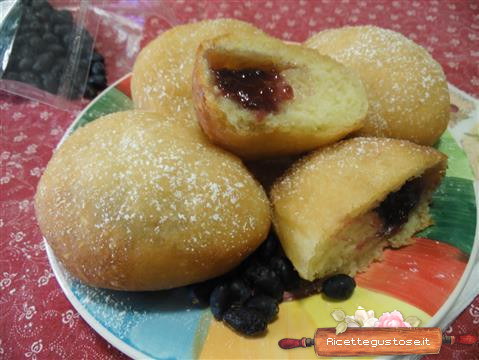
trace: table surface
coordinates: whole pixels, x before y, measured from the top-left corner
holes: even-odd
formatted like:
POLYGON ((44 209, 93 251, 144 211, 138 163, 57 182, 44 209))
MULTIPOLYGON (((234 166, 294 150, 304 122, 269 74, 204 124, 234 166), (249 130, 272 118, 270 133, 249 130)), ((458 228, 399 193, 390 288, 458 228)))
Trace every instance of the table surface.
MULTIPOLYGON (((0 184, 0 358, 13 359, 68 359, 72 358, 97 359, 117 359, 126 358, 95 333, 82 319, 67 300, 55 279, 47 259, 41 234, 35 219, 33 199, 37 183, 56 145, 77 114, 56 109, 49 106, 0 92, 0 161, 1 165, 0 184)), ((398 31, 426 47, 442 65, 450 83, 475 96, 479 97, 479 3, 475 1, 399 1, 333 0, 311 1, 192 1, 180 0, 169 3, 168 12, 161 8, 160 1, 122 0, 123 8, 115 11, 130 16, 133 8, 146 25, 143 44, 165 28, 165 22, 159 17, 145 18, 152 14, 168 14, 171 23, 182 23, 206 18, 233 17, 250 21, 273 35, 292 41, 301 41, 322 29, 347 25, 373 24, 398 31)), ((117 58, 118 50, 124 49, 126 42, 105 24, 101 24, 97 47, 105 55, 110 83, 124 74, 126 64, 117 58)), ((479 326, 479 295, 448 328, 446 334, 476 333, 479 326)), ((472 346, 444 346, 440 355, 428 356, 424 359, 479 359, 479 344, 472 346)))

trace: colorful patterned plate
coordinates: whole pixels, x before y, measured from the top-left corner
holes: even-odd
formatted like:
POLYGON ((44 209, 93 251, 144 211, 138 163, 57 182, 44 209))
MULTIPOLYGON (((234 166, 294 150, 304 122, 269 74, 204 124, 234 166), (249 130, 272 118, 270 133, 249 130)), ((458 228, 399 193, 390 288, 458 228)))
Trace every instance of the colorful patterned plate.
MULTIPOLYGON (((395 250, 386 250, 384 261, 375 263, 365 272, 356 277, 358 285, 351 299, 341 302, 332 301, 319 294, 302 300, 281 303, 278 319, 269 325, 267 333, 262 337, 245 338, 236 334, 212 318, 209 310, 193 308, 188 302, 185 289, 156 292, 128 293, 91 288, 69 277, 47 245, 47 253, 56 277, 67 297, 83 318, 102 336, 115 347, 133 358, 158 358, 162 359, 185 358, 315 358, 312 349, 282 350, 277 345, 279 339, 286 337, 312 337, 317 327, 335 327, 336 323, 329 314, 339 308, 352 315, 359 306, 374 310, 377 317, 387 311, 399 310, 404 316, 418 316, 422 321, 422 326, 433 326, 439 324, 464 285, 464 280, 472 267, 467 260, 478 251, 479 241, 474 242, 476 223, 476 203, 473 184, 474 177, 465 154, 456 141, 479 141, 479 137, 463 133, 479 114, 478 102, 451 86, 452 114, 451 128, 440 140, 438 148, 449 156, 449 168, 445 178, 435 195, 431 209, 436 224, 421 233, 414 245, 395 250)), ((113 112, 130 109, 133 105, 130 96, 130 74, 106 90, 79 115, 65 135, 62 141, 77 128, 103 115, 113 112)))

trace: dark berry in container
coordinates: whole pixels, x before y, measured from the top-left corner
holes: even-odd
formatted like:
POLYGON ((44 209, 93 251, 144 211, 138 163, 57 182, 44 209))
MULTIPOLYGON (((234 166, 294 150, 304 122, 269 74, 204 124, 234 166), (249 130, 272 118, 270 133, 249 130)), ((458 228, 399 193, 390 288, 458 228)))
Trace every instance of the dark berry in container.
POLYGON ((5 76, 6 79, 16 81, 22 81, 19 73, 18 73, 11 71, 12 72, 8 72, 5 76))
POLYGON ((49 32, 47 32, 43 34, 42 39, 50 45, 57 44, 58 44, 59 40, 59 38, 55 35, 49 32))
POLYGON ((267 324, 262 314, 255 310, 250 308, 242 307, 231 307, 225 312, 224 316, 224 320, 226 324, 227 324, 235 330, 240 333, 248 335, 252 335, 264 332, 266 329, 267 324))
POLYGON ((31 70, 34 63, 34 61, 31 57, 27 57, 22 59, 18 62, 17 68, 21 71, 29 71, 31 70))
POLYGON ((38 31, 43 29, 43 27, 41 23, 39 21, 35 20, 29 24, 27 29, 33 32, 38 32, 38 31))
POLYGON ((36 51, 40 51, 44 50, 47 44, 45 42, 40 36, 36 35, 34 36, 33 36, 29 39, 28 44, 30 47, 30 49, 36 51))
POLYGON ((33 73, 29 72, 23 72, 19 74, 20 81, 30 84, 39 88, 43 88, 42 87, 41 81, 39 77, 33 73))
POLYGON ((55 94, 58 92, 59 82, 57 77, 51 74, 48 73, 42 76, 42 78, 43 88, 47 91, 51 93, 55 94))
POLYGON ((210 307, 213 314, 216 320, 222 320, 224 312, 225 312, 229 305, 229 289, 228 285, 221 284, 215 287, 215 288, 211 294, 210 299, 210 307))
POLYGON ((33 10, 38 11, 42 10, 43 8, 47 8, 51 9, 51 5, 49 4, 47 0, 32 0, 31 2, 31 6, 33 10))
POLYGON ((59 55, 63 55, 66 53, 67 49, 66 49, 58 43, 52 43, 47 46, 46 50, 58 56, 59 55))
POLYGON ((54 54, 50 52, 46 52, 38 56, 32 67, 33 71, 37 73, 38 74, 45 72, 53 67, 54 63, 54 54))
POLYGON ((56 11, 52 16, 50 20, 54 23, 61 24, 72 24, 73 22, 73 18, 70 12, 66 10, 58 10, 60 11, 56 11))
POLYGON ((52 11, 50 8, 44 7, 43 8, 36 12, 35 14, 37 18, 44 21, 48 21, 48 20, 52 13, 52 11))
POLYGON ((57 35, 62 37, 63 46, 64 45, 67 49, 71 43, 72 37, 70 33, 70 32, 67 33, 62 36, 61 34, 57 35))
POLYGON ((245 304, 247 308, 253 309, 261 313, 264 317, 267 323, 271 322, 275 318, 279 311, 278 302, 270 296, 259 294, 249 299, 245 304))
POLYGON ((340 274, 332 276, 324 281, 322 286, 324 294, 329 297, 335 299, 344 300, 349 298, 352 294, 356 286, 355 280, 349 276, 344 274, 340 274))
POLYGON ((50 73, 58 78, 60 78, 65 68, 66 60, 63 58, 58 58, 52 68, 50 69, 50 73))
POLYGON ((72 29, 73 29, 71 25, 67 24, 58 24, 53 26, 53 33, 58 36, 63 36, 64 41, 65 43, 65 36, 68 36, 67 43, 71 42, 70 41, 72 29))

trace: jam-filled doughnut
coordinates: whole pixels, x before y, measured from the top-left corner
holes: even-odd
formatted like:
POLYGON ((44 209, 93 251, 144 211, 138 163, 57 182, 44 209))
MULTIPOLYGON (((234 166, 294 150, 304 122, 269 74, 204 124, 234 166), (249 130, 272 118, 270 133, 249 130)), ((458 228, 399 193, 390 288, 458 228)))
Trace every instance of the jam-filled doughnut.
POLYGON ((326 30, 314 35, 305 42, 306 45, 319 51, 354 69, 361 78, 367 90, 369 103, 369 111, 364 127, 358 131, 356 135, 367 136, 389 137, 409 140, 419 144, 432 145, 437 141, 446 128, 450 117, 450 105, 448 87, 442 68, 425 49, 397 32, 372 26, 357 26, 326 30))
POLYGON ((238 158, 206 142, 196 141, 176 118, 140 111, 130 111, 108 115, 77 130, 60 146, 49 163, 40 181, 35 198, 36 213, 41 230, 56 256, 71 274, 92 286, 122 290, 157 290, 190 284, 223 274, 237 265, 266 238, 270 225, 270 208, 266 195, 238 158))
POLYGON ((193 74, 193 100, 200 124, 211 141, 244 158, 264 158, 298 154, 338 140, 361 127, 367 112, 367 96, 361 81, 352 71, 330 58, 300 45, 286 44, 280 40, 261 34, 230 34, 203 42, 198 49, 193 74))
POLYGON ((273 207, 273 223, 284 250, 301 276, 309 281, 338 273, 352 275, 366 268, 370 262, 381 257, 383 248, 387 246, 397 247, 411 243, 412 234, 432 224, 427 208, 433 192, 439 184, 447 166, 447 157, 433 148, 422 146, 403 140, 380 138, 365 138, 357 137, 324 147, 301 160, 284 176, 275 183, 271 192, 271 199, 273 207))

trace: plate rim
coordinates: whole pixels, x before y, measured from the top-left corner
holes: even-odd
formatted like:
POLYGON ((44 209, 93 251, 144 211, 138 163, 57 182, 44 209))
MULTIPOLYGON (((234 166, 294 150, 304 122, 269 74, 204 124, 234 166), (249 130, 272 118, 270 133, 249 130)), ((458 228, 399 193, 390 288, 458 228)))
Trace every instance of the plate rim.
MULTIPOLYGON (((70 303, 80 315, 87 324, 110 344, 118 350, 130 357, 136 359, 154 359, 154 358, 130 345, 114 334, 99 322, 78 299, 69 286, 69 282, 64 274, 65 270, 61 266, 54 254, 45 237, 42 237, 44 242, 48 260, 58 283, 70 303)), ((425 325, 427 327, 433 327, 439 324, 446 315, 462 291, 471 274, 474 267, 479 264, 479 180, 475 179, 473 181, 476 209, 476 225, 473 246, 468 262, 460 279, 457 283, 454 289, 439 309, 428 321, 425 325)), ((132 76, 131 72, 121 77, 105 89, 80 112, 75 117, 56 146, 54 151, 58 149, 68 137, 71 131, 88 110, 96 104, 102 96, 126 79, 132 76)), ((470 95, 448 82, 449 89, 454 91, 473 101, 476 106, 476 111, 479 111, 479 101, 470 95)), ((398 357, 377 357, 376 360, 396 359, 398 357)))

